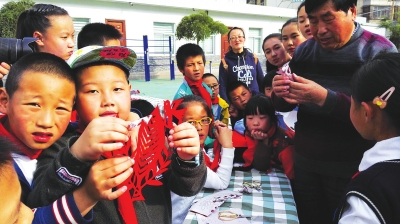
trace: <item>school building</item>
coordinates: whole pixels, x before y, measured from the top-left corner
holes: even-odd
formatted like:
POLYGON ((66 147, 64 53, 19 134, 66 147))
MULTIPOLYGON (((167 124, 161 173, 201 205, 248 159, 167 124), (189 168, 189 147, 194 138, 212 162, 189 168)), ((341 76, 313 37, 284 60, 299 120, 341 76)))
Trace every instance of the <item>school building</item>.
MULTIPOLYGON (((49 1, 43 0, 34 2, 56 5, 66 9, 74 21, 75 37, 86 23, 100 22, 112 24, 120 30, 126 40, 125 45, 132 48, 142 59, 145 52, 143 45, 143 35, 148 36, 148 54, 150 58, 149 63, 156 65, 165 65, 169 63, 170 53, 167 39, 171 36, 172 48, 172 60, 178 47, 185 43, 196 41, 180 40, 175 39, 175 31, 178 24, 183 17, 194 13, 198 10, 205 10, 214 20, 222 22, 228 27, 240 27, 244 29, 246 34, 245 47, 249 48, 259 56, 261 64, 266 62, 262 50, 262 40, 269 34, 279 32, 283 23, 288 19, 296 16, 297 8, 301 1, 297 0, 288 1, 282 0, 254 1, 242 0, 143 0, 54 0, 49 1)), ((198 44, 205 50, 208 66, 210 61, 214 69, 218 67, 221 57, 227 51, 228 43, 226 35, 214 35, 198 44)), ((366 29, 384 35, 386 31, 373 24, 368 24, 363 17, 360 21, 366 29)), ((151 66, 152 71, 169 70, 168 66, 151 66)), ((143 61, 138 60, 135 71, 142 73, 143 61)), ((0 0, 0 6, 9 1, 0 0)))

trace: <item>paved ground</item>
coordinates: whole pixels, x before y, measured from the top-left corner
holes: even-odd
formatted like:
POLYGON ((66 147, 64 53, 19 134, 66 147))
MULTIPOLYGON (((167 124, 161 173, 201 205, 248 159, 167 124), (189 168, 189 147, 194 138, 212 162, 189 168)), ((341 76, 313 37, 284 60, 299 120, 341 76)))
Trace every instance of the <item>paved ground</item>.
MULTIPOLYGON (((175 71, 175 80, 170 80, 170 75, 168 70, 164 72, 156 72, 150 74, 153 76, 149 82, 144 81, 144 74, 131 74, 130 84, 132 85, 132 90, 139 90, 141 95, 149 96, 159 98, 172 100, 177 90, 181 84, 183 79, 183 75, 179 71, 175 71)), ((212 69, 213 74, 218 74, 218 70, 212 69)), ((209 70, 204 71, 209 73, 209 70)))

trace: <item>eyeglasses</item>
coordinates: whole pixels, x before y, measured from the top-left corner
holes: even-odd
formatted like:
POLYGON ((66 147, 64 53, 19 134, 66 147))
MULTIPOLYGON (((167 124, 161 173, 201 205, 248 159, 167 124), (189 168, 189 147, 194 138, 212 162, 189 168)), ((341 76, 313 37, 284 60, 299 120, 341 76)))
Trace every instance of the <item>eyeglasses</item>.
POLYGON ((212 120, 213 119, 209 117, 205 117, 199 120, 187 120, 186 122, 194 126, 196 126, 197 124, 201 124, 199 125, 203 126, 211 124, 212 120))
POLYGON ((230 38, 228 39, 230 40, 243 40, 244 38, 244 36, 234 36, 230 38))
POLYGON ((220 84, 216 84, 211 86, 209 84, 208 86, 211 90, 215 90, 219 89, 220 84))

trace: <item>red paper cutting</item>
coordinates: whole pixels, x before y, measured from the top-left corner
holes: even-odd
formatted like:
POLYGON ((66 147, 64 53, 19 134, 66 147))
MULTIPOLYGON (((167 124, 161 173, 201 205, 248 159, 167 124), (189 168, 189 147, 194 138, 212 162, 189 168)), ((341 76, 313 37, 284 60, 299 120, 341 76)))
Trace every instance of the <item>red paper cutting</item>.
POLYGON ((143 188, 148 185, 151 186, 161 186, 162 182, 156 177, 166 172, 171 162, 170 158, 172 153, 165 144, 165 128, 169 129, 173 128, 172 122, 174 118, 178 120, 178 123, 181 123, 183 116, 185 110, 176 110, 177 107, 182 100, 174 101, 174 102, 172 108, 169 101, 165 101, 164 106, 164 120, 160 114, 160 110, 157 106, 151 114, 151 117, 147 124, 143 120, 140 124, 138 136, 137 148, 133 153, 130 148, 130 140, 121 149, 106 153, 102 156, 108 158, 124 156, 129 156, 135 160, 135 164, 132 166, 134 171, 131 177, 130 177, 118 187, 127 186, 127 191, 117 199, 118 201, 118 208, 125 224, 134 224, 138 223, 134 207, 134 201, 145 200, 142 193, 143 188))

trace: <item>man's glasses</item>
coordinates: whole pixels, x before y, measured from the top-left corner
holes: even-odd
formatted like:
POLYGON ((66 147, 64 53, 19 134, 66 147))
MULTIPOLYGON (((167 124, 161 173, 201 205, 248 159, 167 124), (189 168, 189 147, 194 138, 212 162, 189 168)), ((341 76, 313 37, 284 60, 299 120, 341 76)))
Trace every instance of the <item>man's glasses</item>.
POLYGON ((244 36, 232 36, 232 37, 228 39, 230 40, 243 40, 244 38, 244 36))
POLYGON ((186 122, 194 126, 196 126, 198 124, 202 125, 200 126, 210 125, 212 121, 212 118, 208 117, 205 117, 199 120, 187 120, 186 122))
POLYGON ((210 85, 212 86, 208 85, 208 87, 212 90, 218 90, 220 85, 221 84, 216 84, 214 85, 210 85))

